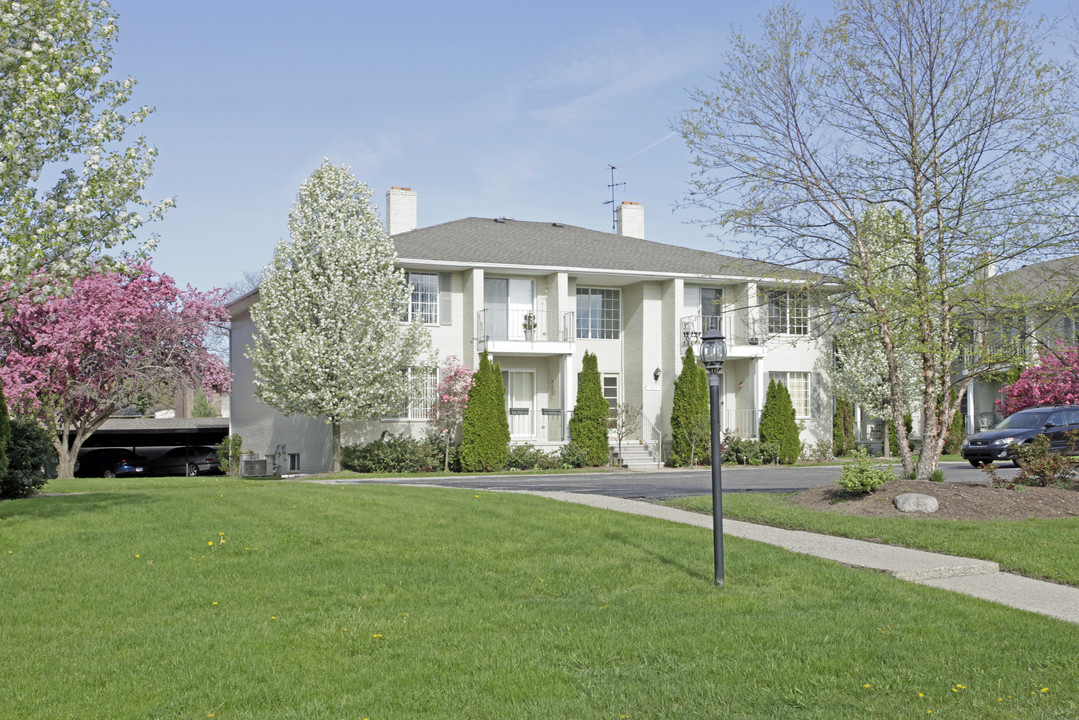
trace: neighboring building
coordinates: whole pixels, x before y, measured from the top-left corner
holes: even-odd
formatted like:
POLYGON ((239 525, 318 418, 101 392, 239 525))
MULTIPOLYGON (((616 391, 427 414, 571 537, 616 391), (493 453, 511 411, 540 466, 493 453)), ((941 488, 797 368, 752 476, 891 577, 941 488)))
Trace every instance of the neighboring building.
POLYGON ((972 349, 966 353, 956 379, 963 379, 972 369, 979 372, 968 386, 963 410, 967 435, 993 426, 1003 418, 996 405, 1010 370, 1037 362, 1039 349, 1062 341, 1067 345, 1075 345, 1077 340, 1076 325, 1079 315, 1079 255, 1031 264, 1013 271, 996 274, 990 272, 985 281, 987 293, 979 294, 978 306, 965 313, 968 318, 973 318, 972 349), (983 356, 990 359, 988 366, 976 367, 983 356))
MULTIPOLYGON (((806 442, 830 439, 832 407, 826 372, 830 357, 814 326, 818 295, 805 289, 813 277, 773 265, 644 240, 644 208, 633 202, 617 207, 618 234, 559 224, 474 217, 418 229, 416 192, 393 187, 386 197, 387 226, 413 291, 407 317, 420 318, 429 329, 438 362, 453 354, 475 368, 484 349, 502 366, 512 442, 554 447, 566 442, 583 353, 588 350, 597 355, 604 395, 612 405, 627 403, 642 408, 641 440, 659 455, 661 438, 669 439, 673 387, 688 343, 698 352, 703 327, 719 322, 727 338, 728 356, 722 374, 723 426, 739 435, 754 436, 770 377, 788 384, 806 442)), ((256 290, 228 304, 232 319, 231 366, 235 375, 231 400, 232 432, 242 435, 245 449, 262 454, 280 453, 286 472, 323 472, 330 467, 330 429, 321 418, 286 417, 255 400, 251 362, 244 353, 255 332, 249 310, 259 297, 256 290)), ((435 368, 408 368, 427 377, 426 390, 400 417, 343 423, 342 444, 370 442, 386 430, 422 437, 437 377, 435 368)))

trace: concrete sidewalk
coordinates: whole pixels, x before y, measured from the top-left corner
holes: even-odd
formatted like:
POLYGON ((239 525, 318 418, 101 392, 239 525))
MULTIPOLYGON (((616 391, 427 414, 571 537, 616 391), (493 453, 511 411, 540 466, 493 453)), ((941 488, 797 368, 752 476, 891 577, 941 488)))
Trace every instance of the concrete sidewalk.
MULTIPOLYGON (((965 594, 1020 609, 1079 624, 1079 588, 1041 581, 1001 572, 997 563, 934 553, 801 531, 788 530, 724 519, 724 534, 779 546, 792 551, 828 559, 851 567, 877 570, 901 579, 965 594)), ((590 494, 559 492, 524 491, 528 494, 605 509, 657 518, 712 529, 712 516, 643 502, 590 494)))

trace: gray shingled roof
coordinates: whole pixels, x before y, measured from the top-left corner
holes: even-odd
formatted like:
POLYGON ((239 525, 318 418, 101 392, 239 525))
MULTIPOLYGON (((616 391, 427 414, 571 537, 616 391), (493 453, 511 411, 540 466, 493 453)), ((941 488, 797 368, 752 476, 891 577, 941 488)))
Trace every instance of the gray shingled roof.
POLYGON ((393 237, 399 259, 407 265, 410 260, 476 265, 508 265, 555 268, 762 278, 814 279, 818 276, 777 265, 597 231, 564 224, 471 217, 398 234, 393 237))

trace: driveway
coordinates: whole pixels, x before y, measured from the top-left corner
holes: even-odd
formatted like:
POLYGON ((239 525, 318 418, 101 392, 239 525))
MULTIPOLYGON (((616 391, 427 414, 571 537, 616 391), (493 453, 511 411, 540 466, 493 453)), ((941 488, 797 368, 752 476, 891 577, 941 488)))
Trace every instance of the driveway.
MULTIPOLYGON (((613 472, 560 475, 528 475, 513 473, 494 475, 469 475, 433 478, 340 480, 326 481, 338 484, 356 483, 399 484, 476 489, 484 490, 555 491, 602 495, 621 498, 654 500, 711 493, 711 472, 706 468, 701 470, 665 469, 653 472, 613 472)), ((723 492, 791 492, 832 484, 840 472, 840 466, 804 467, 758 467, 724 466, 722 472, 723 492)), ((948 482, 985 482, 985 474, 965 463, 941 463, 948 482)), ((1015 469, 1009 468, 997 472, 1003 477, 1014 475, 1015 469)))

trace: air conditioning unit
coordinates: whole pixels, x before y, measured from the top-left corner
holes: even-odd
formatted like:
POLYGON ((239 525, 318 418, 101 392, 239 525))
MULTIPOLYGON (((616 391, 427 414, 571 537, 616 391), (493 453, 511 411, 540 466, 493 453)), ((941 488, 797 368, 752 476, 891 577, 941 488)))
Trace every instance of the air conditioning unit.
POLYGON ((241 460, 241 477, 263 477, 268 475, 268 459, 257 459, 245 458, 241 460))

